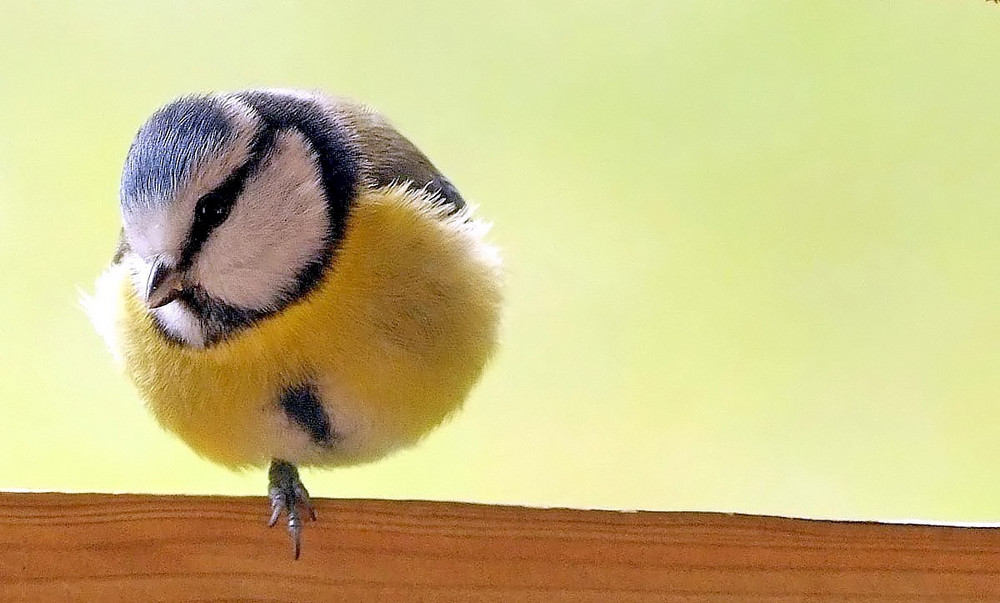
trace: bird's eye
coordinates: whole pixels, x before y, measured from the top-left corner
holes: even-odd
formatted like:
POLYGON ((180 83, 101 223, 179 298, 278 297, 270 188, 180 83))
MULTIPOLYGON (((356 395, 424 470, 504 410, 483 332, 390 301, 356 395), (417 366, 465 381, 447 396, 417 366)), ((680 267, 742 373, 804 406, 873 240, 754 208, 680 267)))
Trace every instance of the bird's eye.
POLYGON ((218 190, 208 193, 200 198, 196 205, 195 214, 195 219, 199 227, 207 232, 211 230, 223 222, 228 216, 232 210, 233 204, 229 199, 218 190))

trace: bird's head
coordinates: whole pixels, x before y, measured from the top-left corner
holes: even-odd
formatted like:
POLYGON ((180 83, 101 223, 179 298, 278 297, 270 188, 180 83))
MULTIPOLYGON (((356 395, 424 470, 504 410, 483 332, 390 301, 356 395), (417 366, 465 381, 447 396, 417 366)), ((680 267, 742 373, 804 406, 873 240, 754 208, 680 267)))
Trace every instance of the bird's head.
POLYGON ((313 100, 269 93, 190 96, 174 101, 153 114, 140 129, 128 153, 123 172, 120 197, 125 239, 133 260, 133 278, 137 291, 164 330, 177 340, 193 345, 206 345, 304 295, 322 275, 343 225, 352 185, 349 150, 313 100))

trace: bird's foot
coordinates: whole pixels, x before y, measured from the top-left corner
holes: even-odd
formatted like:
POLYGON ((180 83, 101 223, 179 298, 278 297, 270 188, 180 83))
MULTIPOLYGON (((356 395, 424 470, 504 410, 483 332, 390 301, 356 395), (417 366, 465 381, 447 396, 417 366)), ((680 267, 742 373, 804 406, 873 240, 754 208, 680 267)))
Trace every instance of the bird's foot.
POLYGON ((310 502, 309 495, 300 479, 297 468, 293 464, 274 459, 271 463, 269 470, 269 496, 272 512, 267 526, 273 527, 283 512, 287 512, 288 520, 288 529, 293 545, 293 554, 295 559, 299 559, 301 548, 301 534, 303 522, 299 510, 300 506, 305 511, 310 520, 316 521, 316 514, 310 502))

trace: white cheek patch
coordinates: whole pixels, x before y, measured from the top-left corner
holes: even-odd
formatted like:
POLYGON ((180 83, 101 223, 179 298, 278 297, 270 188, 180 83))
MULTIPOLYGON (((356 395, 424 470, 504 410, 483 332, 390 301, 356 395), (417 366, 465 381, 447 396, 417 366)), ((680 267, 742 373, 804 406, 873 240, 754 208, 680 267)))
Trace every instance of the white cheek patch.
MULTIPOLYGON (((175 300, 161 307, 150 310, 164 330, 172 336, 194 347, 203 347, 205 343, 205 336, 199 319, 190 309, 175 300)), ((128 271, 137 295, 142 299, 151 269, 151 263, 134 254, 128 254, 123 260, 121 268, 128 271)))
MULTIPOLYGON (((121 294, 120 279, 130 279, 137 295, 141 298, 146 286, 146 282, 149 277, 150 264, 135 254, 130 253, 123 258, 121 263, 110 268, 98 279, 96 291, 93 297, 82 295, 81 302, 98 331, 105 339, 116 356, 116 360, 120 360, 120 345, 115 321, 119 320, 119 314, 109 312, 110 308, 118 309, 121 294)), ((205 346, 205 335, 197 316, 185 306, 176 301, 150 311, 167 333, 193 347, 200 348, 205 346)))
POLYGON ((176 255, 182 247, 190 227, 190 212, 177 210, 177 208, 167 206, 160 208, 145 208, 136 213, 127 213, 122 216, 128 244, 132 252, 142 258, 152 258, 156 256, 170 256, 170 259, 176 261, 176 255))
POLYGON ((321 255, 326 245, 329 222, 325 198, 314 153, 303 135, 296 131, 286 131, 279 135, 270 158, 255 177, 248 181, 231 214, 211 235, 202 248, 192 269, 193 280, 201 285, 212 296, 228 304, 252 309, 270 309, 278 306, 284 294, 295 288, 297 275, 310 261, 321 255))
POLYGON ((152 311, 162 327, 171 335, 193 347, 202 348, 205 344, 205 336, 198 317, 187 307, 178 302, 174 301, 152 311))

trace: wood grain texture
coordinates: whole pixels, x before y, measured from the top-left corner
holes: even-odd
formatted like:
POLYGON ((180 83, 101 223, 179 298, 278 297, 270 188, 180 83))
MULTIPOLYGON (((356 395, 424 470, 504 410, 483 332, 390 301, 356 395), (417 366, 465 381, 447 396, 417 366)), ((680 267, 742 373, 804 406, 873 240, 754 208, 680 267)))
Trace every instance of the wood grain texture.
POLYGON ((1000 529, 816 521, 705 513, 633 513, 504 507, 446 503, 354 500, 316 500, 319 521, 305 526, 303 559, 293 562, 285 530, 264 528, 267 511, 265 498, 12 493, 0 493, 0 599, 37 601, 182 600, 483 600, 528 601, 801 600, 806 599, 911 601, 1000 600, 1000 529))

